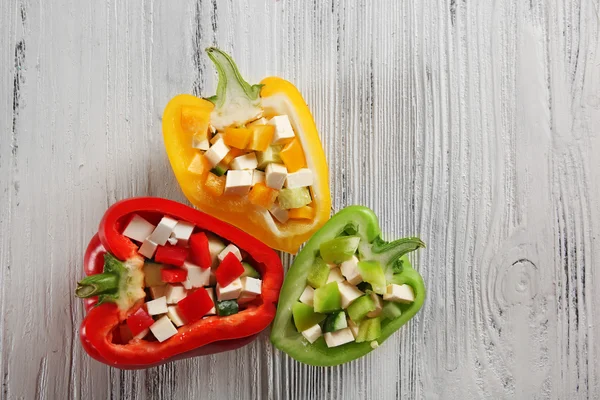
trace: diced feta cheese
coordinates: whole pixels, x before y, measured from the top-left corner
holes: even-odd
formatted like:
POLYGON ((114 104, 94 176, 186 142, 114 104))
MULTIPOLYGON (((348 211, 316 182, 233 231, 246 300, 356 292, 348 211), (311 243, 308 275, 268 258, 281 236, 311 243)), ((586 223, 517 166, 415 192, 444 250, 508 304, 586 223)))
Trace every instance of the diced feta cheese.
POLYGON ((235 280, 225 287, 221 287, 218 283, 216 287, 216 292, 218 300, 220 301, 237 299, 241 293, 242 289, 242 286, 240 278, 235 279, 235 280))
POLYGON ((252 184, 253 186, 258 183, 264 183, 265 181, 265 173, 262 171, 255 169, 253 172, 253 179, 252 184))
POLYGON ((326 343, 329 348, 338 346, 354 341, 354 337, 350 328, 345 328, 340 330, 332 332, 328 332, 324 334, 324 336, 326 343))
POLYGON ((230 149, 225 143, 221 137, 203 154, 209 163, 211 167, 216 166, 226 156, 230 149))
POLYGON ((338 282, 338 288, 340 292, 341 296, 341 300, 342 308, 345 309, 355 300, 365 294, 354 286, 345 281, 343 282, 338 282))
POLYGON ((250 296, 248 295, 256 296, 261 294, 262 280, 250 277, 241 277, 242 290, 241 295, 244 296, 250 296))
POLYGON ((303 168, 293 173, 288 173, 285 184, 288 189, 312 186, 313 184, 313 174, 311 170, 307 168, 303 168))
POLYGON ((270 213, 281 223, 286 223, 289 218, 289 214, 288 210, 282 209, 281 209, 277 203, 274 203, 269 210, 270 213))
POLYGON ((215 234, 207 233, 210 257, 213 262, 212 267, 217 267, 219 262, 218 258, 218 254, 226 247, 224 243, 215 234))
POLYGON ((152 233, 148 238, 148 240, 158 245, 163 246, 165 245, 173 230, 178 222, 178 221, 170 217, 164 216, 159 223, 152 233))
POLYGON ((272 118, 268 121, 268 125, 272 125, 275 127, 275 131, 272 142, 274 144, 281 144, 285 143, 289 141, 295 137, 294 132, 289 119, 287 115, 280 115, 272 118))
POLYGON ((210 142, 206 136, 203 137, 205 138, 200 138, 200 136, 193 136, 192 141, 192 146, 193 148, 206 151, 207 150, 209 150, 210 146, 210 142))
POLYGON ((123 235, 132 239, 139 242, 144 242, 152 232, 155 228, 155 226, 140 216, 135 214, 130 221, 123 232, 123 235))
POLYGON ((204 169, 203 163, 202 160, 202 156, 199 154, 195 154, 194 157, 190 163, 187 170, 191 173, 196 174, 201 174, 204 169))
POLYGON ((172 285, 168 284, 167 287, 165 297, 166 295, 166 300, 168 304, 175 304, 187 296, 187 293, 184 287, 179 285, 172 285))
POLYGON ((208 311, 206 315, 215 315, 216 313, 215 302, 215 298, 214 289, 209 287, 210 288, 206 288, 207 292, 213 303, 213 307, 208 311))
POLYGON ((226 256, 230 253, 233 253, 240 262, 242 259, 241 253, 238 247, 233 244, 229 244, 220 252, 218 256, 218 260, 222 262, 226 256))
POLYGON ((331 269, 326 283, 329 283, 335 281, 339 283, 344 281, 344 278, 341 273, 340 268, 335 268, 331 269))
POLYGON ((383 304, 383 302, 380 296, 373 292, 370 295, 370 296, 374 303, 376 307, 376 309, 368 313, 367 312, 367 317, 372 318, 379 316, 382 312, 383 304))
POLYGON ((165 296, 166 296, 166 289, 167 289, 166 285, 159 285, 161 286, 156 286, 150 287, 150 293, 152 298, 155 299, 165 296))
POLYGON ((287 176, 287 168, 282 164, 275 163, 271 163, 266 166, 265 172, 265 181, 267 186, 273 189, 280 190, 282 188, 287 176))
POLYGON ((266 118, 262 117, 250 123, 248 126, 265 125, 269 122, 268 121, 266 118))
POLYGON ((251 170, 229 170, 226 176, 226 183, 224 193, 234 195, 244 195, 248 193, 252 185, 253 174, 251 170))
POLYGON ((168 306, 168 308, 167 315, 172 322, 178 327, 185 325, 185 321, 183 317, 181 315, 179 311, 178 306, 174 305, 170 306, 168 306))
POLYGON ((153 334, 159 342, 162 342, 173 336, 177 334, 177 330, 171 321, 168 316, 165 315, 159 319, 150 326, 150 330, 151 330, 153 334))
POLYGON ((193 288, 197 288, 209 285, 210 281, 210 275, 211 271, 210 268, 204 269, 187 261, 183 264, 182 268, 188 271, 187 278, 182 284, 185 289, 189 290, 193 288))
POLYGON ((300 302, 301 302, 312 307, 314 304, 314 290, 311 286, 306 286, 303 292, 300 297, 300 302))
POLYGON ((178 221, 173 230, 171 234, 171 237, 176 239, 179 243, 179 244, 183 246, 187 246, 189 238, 193 232, 195 225, 185 221, 178 221))
POLYGON ((231 168, 235 170, 253 170, 257 168, 258 164, 256 156, 257 155, 253 152, 234 158, 231 163, 231 168))
POLYGON ((415 301, 414 293, 412 287, 406 284, 400 285, 395 284, 391 284, 386 287, 386 292, 383 296, 384 300, 396 302, 401 303, 411 303, 415 301))
POLYGON ((142 255, 147 258, 152 258, 157 248, 157 244, 148 239, 146 239, 138 250, 138 253, 142 255))
POLYGON ((348 327, 351 331, 355 339, 357 337, 359 330, 359 326, 353 321, 349 318, 347 318, 347 323, 348 327))
POLYGON ((132 338, 140 340, 144 338, 149 332, 149 329, 145 329, 139 333, 135 336, 132 338))
POLYGON ((317 324, 313 326, 303 331, 302 330, 302 334, 311 344, 315 342, 318 338, 322 336, 322 332, 321 327, 317 324))
POLYGON ((218 141, 223 138, 223 134, 221 133, 217 133, 211 138, 210 143, 213 145, 218 141))
POLYGON ((146 308, 149 315, 155 315, 162 314, 167 312, 167 300, 165 296, 155 299, 150 301, 146 303, 146 308))
POLYGON ((170 245, 174 246, 176 245, 178 241, 177 238, 174 237, 172 233, 171 235, 167 240, 167 241, 170 245))
POLYGON ((357 265, 359 261, 356 256, 352 256, 352 258, 343 262, 340 267, 341 271, 343 275, 350 284, 355 285, 363 281, 359 271, 357 265))

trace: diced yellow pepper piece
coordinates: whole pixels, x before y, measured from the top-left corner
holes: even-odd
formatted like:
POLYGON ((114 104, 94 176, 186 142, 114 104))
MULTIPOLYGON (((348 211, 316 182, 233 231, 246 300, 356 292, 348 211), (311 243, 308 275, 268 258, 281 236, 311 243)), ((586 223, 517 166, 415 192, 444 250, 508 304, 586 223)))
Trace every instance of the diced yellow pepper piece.
POLYGON ((280 156, 286 167, 289 172, 295 172, 302 168, 306 167, 306 161, 303 149, 301 144, 298 138, 294 138, 291 142, 286 145, 280 153, 280 156))
POLYGON ((248 146, 249 149, 257 151, 266 151, 272 141, 275 131, 275 127, 271 125, 253 125, 250 129, 252 133, 252 138, 248 146))
POLYGON ((226 180, 226 175, 220 177, 216 175, 211 172, 207 174, 206 180, 204 185, 205 187, 205 191, 213 196, 221 196, 224 192, 226 180))
POLYGON ((260 182, 254 185, 248 195, 249 201, 253 204, 269 209, 274 203, 278 195, 278 190, 267 187, 264 183, 260 182))
POLYGON ((201 107, 187 106, 183 106, 181 109, 181 126, 184 131, 193 136, 197 136, 201 138, 206 138, 209 128, 210 112, 211 111, 201 107))
POLYGON ((234 147, 232 147, 225 157, 223 159, 221 162, 227 166, 231 163, 233 159, 246 153, 244 151, 234 147))
POLYGON ((291 219, 313 219, 314 215, 315 215, 314 210, 314 208, 308 205, 298 208, 290 209, 288 212, 288 217, 291 219))
POLYGON ((224 142, 229 146, 240 149, 245 149, 249 142, 252 135, 252 131, 247 128, 237 128, 229 127, 225 129, 223 137, 224 142))

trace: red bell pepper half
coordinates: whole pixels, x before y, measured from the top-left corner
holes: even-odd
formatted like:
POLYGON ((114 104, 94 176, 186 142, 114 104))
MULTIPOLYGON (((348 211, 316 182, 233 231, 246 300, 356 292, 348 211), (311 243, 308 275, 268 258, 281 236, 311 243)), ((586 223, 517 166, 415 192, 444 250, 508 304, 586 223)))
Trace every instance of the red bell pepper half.
MULTIPOLYGON (((84 298, 99 287, 112 285, 110 274, 131 273, 144 260, 137 252, 137 245, 121 234, 130 216, 135 213, 156 225, 164 215, 192 223, 202 231, 211 232, 234 244, 251 257, 263 280, 261 297, 244 310, 229 316, 210 316, 182 326, 174 336, 163 342, 134 339, 125 344, 118 343, 119 328, 123 321, 133 316, 140 317, 138 313, 144 301, 137 288, 128 287, 124 294, 120 282, 113 291, 94 292, 100 296, 84 299, 87 312, 80 329, 80 337, 83 347, 90 356, 108 365, 124 369, 138 369, 151 367, 175 360, 236 349, 249 343, 270 324, 275 315, 276 305, 283 279, 283 271, 280 259, 274 251, 258 240, 238 229, 211 216, 179 203, 165 199, 145 197, 119 201, 107 210, 100 224, 98 232, 89 243, 84 259, 84 272, 88 276, 85 281, 94 283, 78 287, 77 295, 84 298)), ((140 279, 133 275, 126 279, 128 285, 140 279)), ((137 321, 142 327, 144 322, 137 321)))

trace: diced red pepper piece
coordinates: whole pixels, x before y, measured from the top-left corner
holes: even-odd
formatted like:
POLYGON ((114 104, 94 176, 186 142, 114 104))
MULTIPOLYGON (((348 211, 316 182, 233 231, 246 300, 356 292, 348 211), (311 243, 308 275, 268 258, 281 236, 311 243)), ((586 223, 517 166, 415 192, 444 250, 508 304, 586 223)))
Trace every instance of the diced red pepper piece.
POLYGON ((163 282, 172 283, 176 283, 183 282, 186 280, 188 272, 187 270, 174 268, 161 268, 161 278, 163 282))
POLYGON ((139 308, 136 312, 128 317, 126 321, 127 325, 133 336, 137 335, 141 332, 150 327, 154 322, 153 318, 142 308, 139 308))
POLYGON ((184 261, 187 259, 189 251, 187 248, 176 246, 169 245, 165 246, 159 246, 156 252, 155 257, 155 261, 159 263, 163 263, 179 267, 183 265, 184 261))
POLYGON ((190 236, 189 243, 190 248, 191 252, 190 257, 192 262, 202 268, 207 269, 211 267, 212 261, 210 254, 209 247, 208 239, 207 235, 203 232, 199 232, 190 236))
POLYGON ((219 265, 215 272, 216 279, 218 284, 222 287, 224 287, 228 285, 244 273, 244 267, 238 259, 234 254, 230 252, 223 260, 219 265))
POLYGON ((196 290, 177 303, 179 311, 187 322, 190 323, 194 322, 200 319, 210 311, 214 305, 213 301, 205 288, 201 287, 196 290))

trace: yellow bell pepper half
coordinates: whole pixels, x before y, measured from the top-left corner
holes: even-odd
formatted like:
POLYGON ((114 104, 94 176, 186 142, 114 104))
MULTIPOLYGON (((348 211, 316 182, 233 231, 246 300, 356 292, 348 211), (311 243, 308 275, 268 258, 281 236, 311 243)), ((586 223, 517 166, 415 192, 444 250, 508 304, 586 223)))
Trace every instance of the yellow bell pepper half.
MULTIPOLYGON (((295 254, 301 245, 329 219, 331 205, 328 169, 324 153, 313 118, 307 105, 296 87, 289 82, 277 77, 267 77, 258 85, 251 86, 243 80, 231 58, 217 49, 211 48, 206 50, 216 64, 219 75, 219 84, 216 97, 205 99, 185 94, 176 96, 167 104, 163 116, 163 133, 166 151, 175 175, 186 197, 196 207, 247 232, 273 248, 295 254), (189 114, 190 106, 200 120, 209 119, 212 126, 220 129, 242 126, 251 118, 263 116, 287 115, 294 130, 297 139, 300 143, 306 160, 306 167, 313 172, 313 183, 311 187, 313 218, 291 218, 282 223, 275 219, 264 206, 264 201, 257 201, 255 196, 222 194, 222 188, 214 190, 216 186, 224 185, 225 176, 217 177, 211 172, 211 167, 200 150, 192 147, 193 134, 182 125, 182 108, 189 114), (241 112, 234 107, 248 100, 248 107, 241 112), (228 119, 228 113, 234 117, 228 119)), ((189 121, 184 120, 184 124, 190 125, 189 121)))

